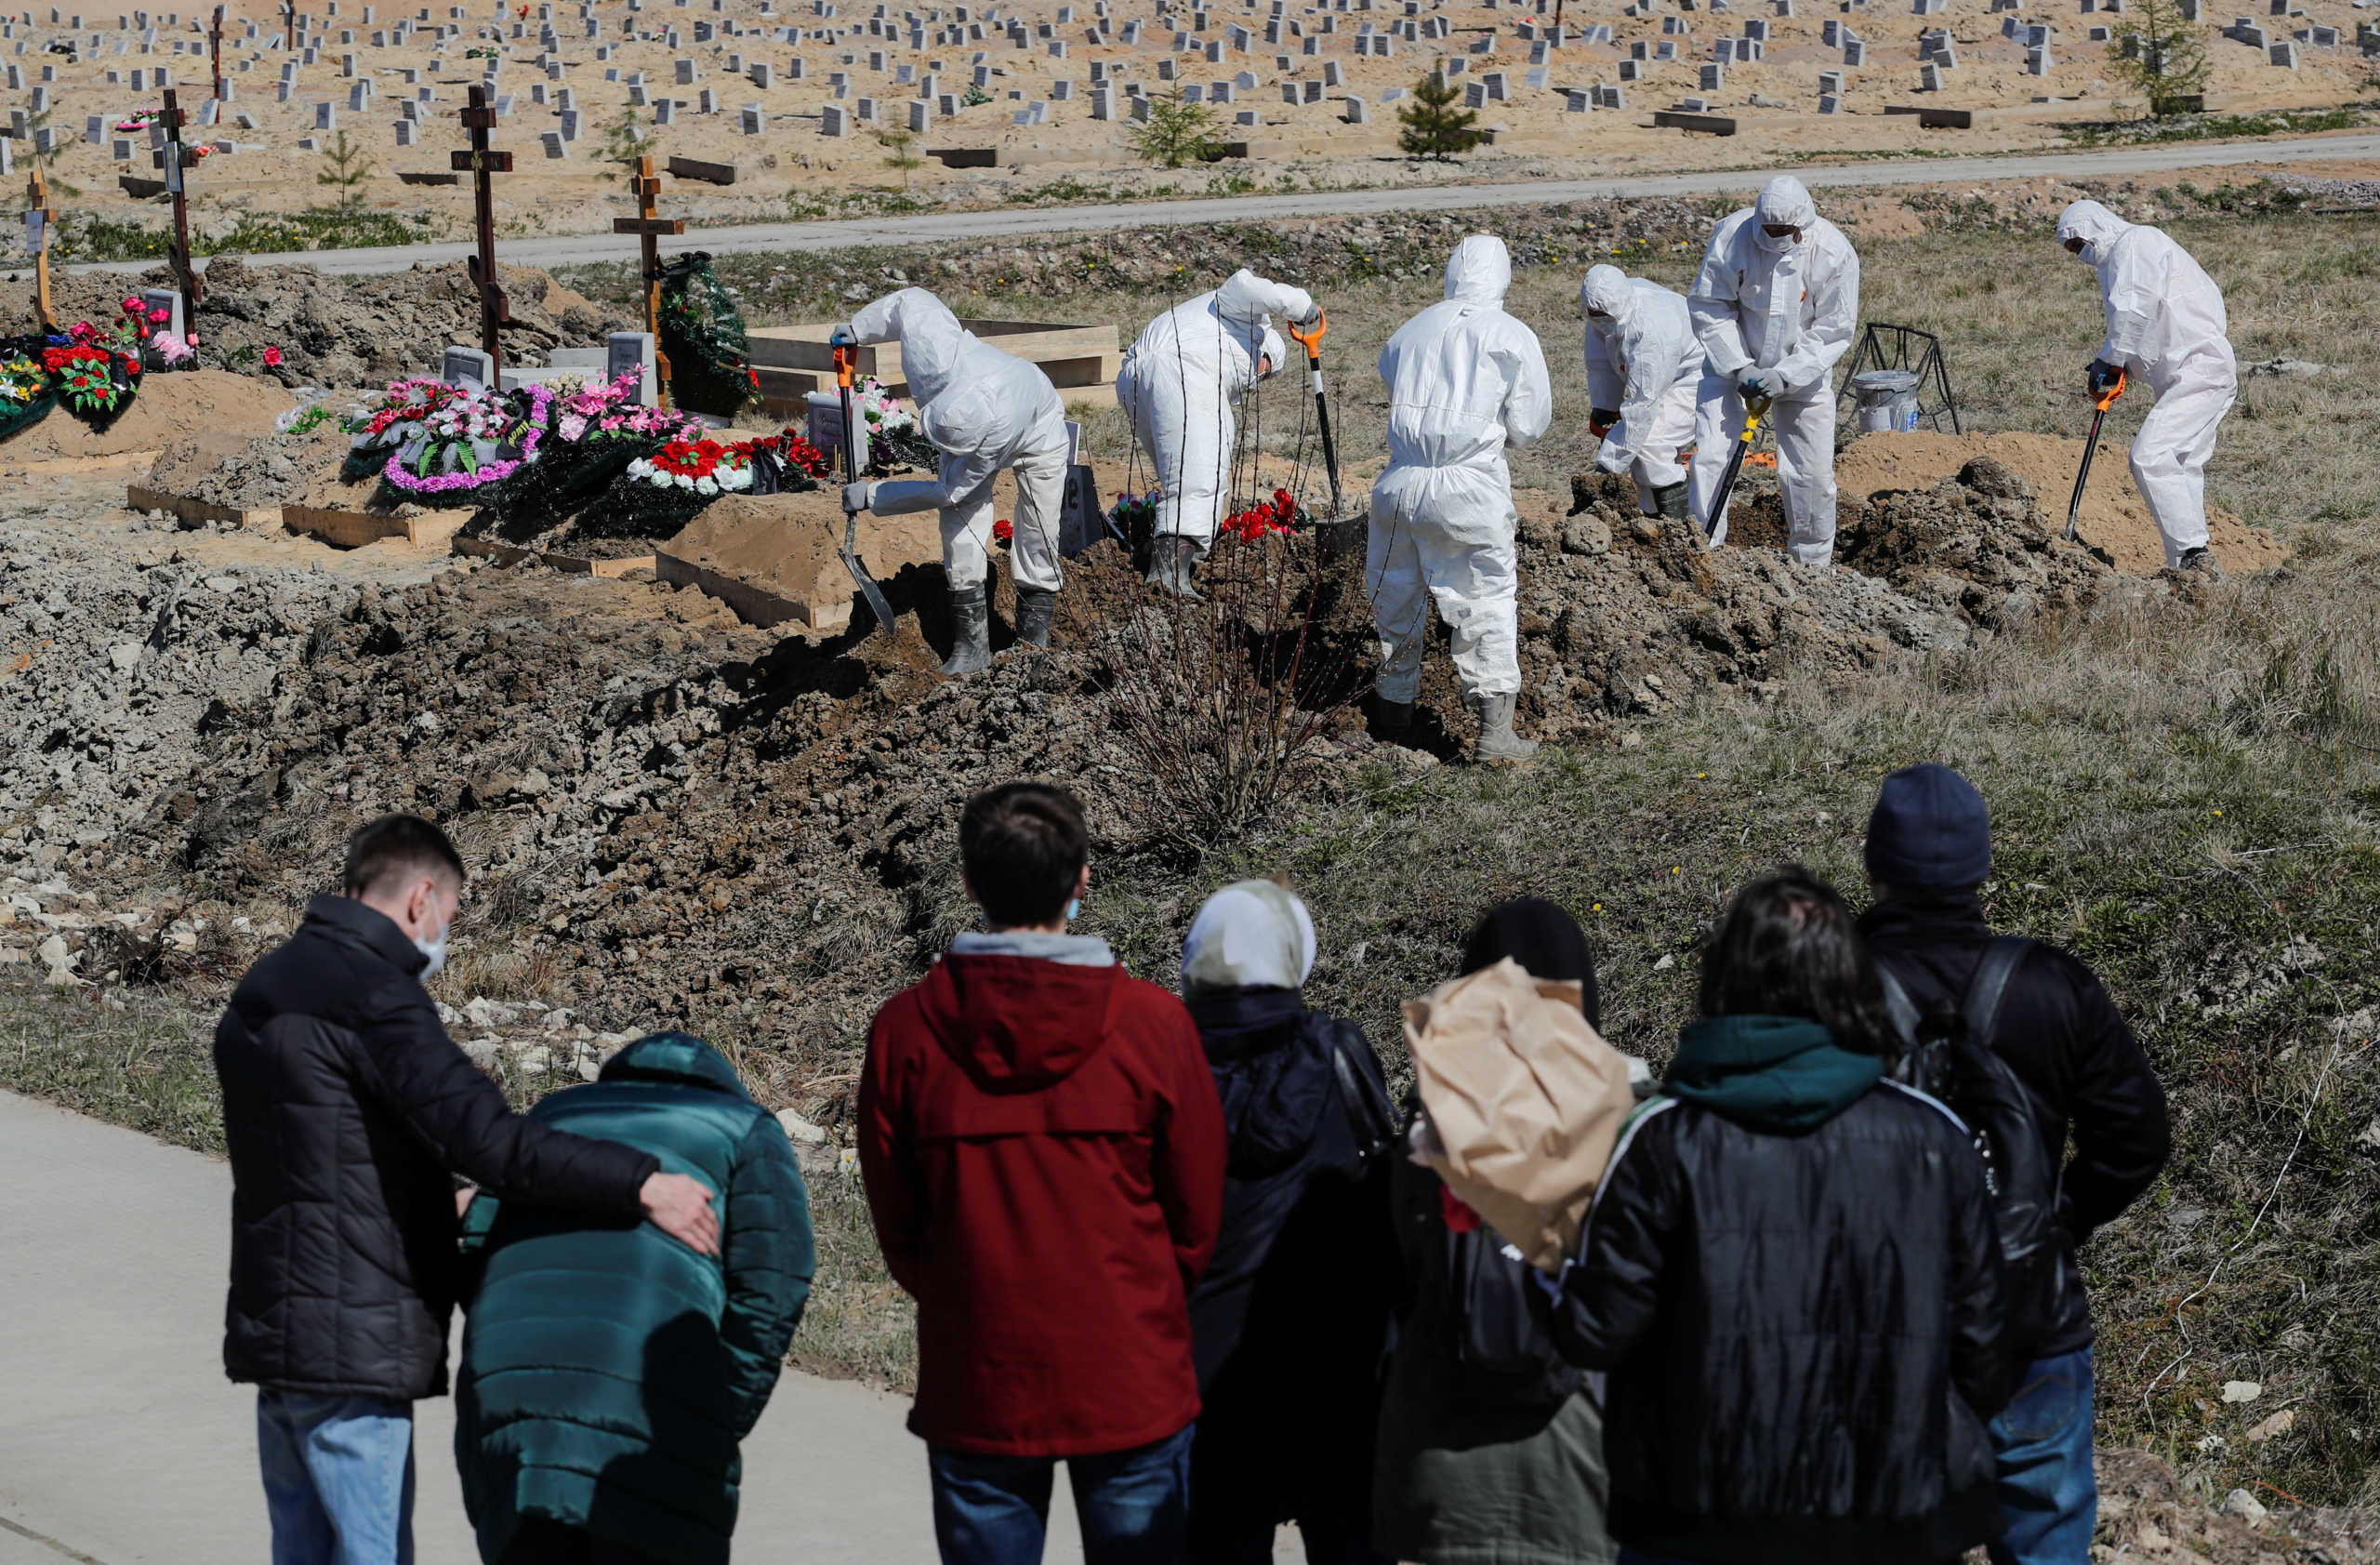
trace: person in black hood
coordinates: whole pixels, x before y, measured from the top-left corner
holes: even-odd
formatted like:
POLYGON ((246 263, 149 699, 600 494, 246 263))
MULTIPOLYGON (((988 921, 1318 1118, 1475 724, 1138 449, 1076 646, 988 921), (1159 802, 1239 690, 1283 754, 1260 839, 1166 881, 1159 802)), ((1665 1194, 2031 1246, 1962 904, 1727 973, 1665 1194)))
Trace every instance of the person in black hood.
POLYGON ((1223 1108, 1228 1145, 1223 1218, 1212 1261, 1188 1304, 1203 1407, 1191 1453, 1190 1553, 1197 1565, 1266 1565, 1277 1525, 1294 1520, 1313 1565, 1387 1565, 1368 1541, 1374 1433, 1395 1267, 1384 1179, 1396 1132, 1378 1058, 1355 1024, 1306 1009, 1300 993, 1317 948, 1310 915, 1296 895, 1268 880, 1228 885, 1204 904, 1184 941, 1183 995, 1201 1035, 1223 1108))
POLYGON ((1937 1565, 1997 1536, 2003 1527, 1985 1420, 2007 1399, 2001 1261, 1981 1162, 1963 1125, 1937 1101, 1885 1079, 1884 989, 1839 896, 1805 871, 1792 867, 1743 889, 1703 953, 1699 1020, 1686 1027, 1659 1098, 1637 1113, 1615 1147, 1565 1284, 1564 1346, 1577 1361, 1610 1371, 1606 1412, 1611 1471, 1610 1524, 1624 1565, 1937 1565))
POLYGON ((1984 1044, 2006 1065, 2023 1088, 2047 1171, 2056 1176, 2056 1254, 2030 1283, 2042 1296, 2009 1300, 2027 1339, 2012 1344, 2020 1371, 2009 1407, 1991 1426, 2009 1530, 1990 1546, 1993 1565, 2079 1565, 2087 1556, 2096 1523, 2093 1330, 2074 1250, 2151 1186, 2170 1153, 2168 1108, 2161 1082, 2105 987, 2078 959, 2052 945, 1994 937, 1977 891, 1991 870, 1989 807, 1971 783, 1946 765, 1927 763, 1900 770, 1884 782, 1869 825, 1864 858, 1877 899, 1858 924, 1877 962, 1896 980, 1911 1009, 1937 1027, 1964 1009, 1994 947, 2005 945, 2004 988, 1984 1044))
MULTIPOLYGON (((1606 1479, 1597 1378, 1567 1361, 1555 1338, 1553 1302, 1520 1253, 1449 1191, 1429 1167, 1400 1158, 1392 1176, 1393 1208, 1404 1266, 1398 1335, 1382 1412, 1374 1536, 1398 1558, 1426 1565, 1610 1565, 1617 1548, 1606 1526, 1606 1479)), ((1461 973, 1479 973, 1509 956, 1535 978, 1580 983, 1582 1011, 1591 1026, 1600 1026, 1599 996, 1591 948, 1575 921, 1549 900, 1526 896, 1501 904, 1483 917, 1465 942, 1461 973)))

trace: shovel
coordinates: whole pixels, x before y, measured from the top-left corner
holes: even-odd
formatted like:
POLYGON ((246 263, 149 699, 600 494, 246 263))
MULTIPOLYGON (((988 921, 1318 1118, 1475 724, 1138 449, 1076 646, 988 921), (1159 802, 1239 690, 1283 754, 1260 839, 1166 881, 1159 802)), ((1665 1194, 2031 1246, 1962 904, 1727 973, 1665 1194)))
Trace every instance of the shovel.
POLYGON ((1327 316, 1318 311, 1311 331, 1302 331, 1292 323, 1289 327, 1289 336, 1307 351, 1319 433, 1330 492, 1330 513, 1316 524, 1334 529, 1319 537, 1321 556, 1327 560, 1337 551, 1338 525, 1355 519, 1345 513, 1337 454, 1329 418, 1320 359, 1320 343, 1327 331, 1327 316))
POLYGON ((1712 502, 1700 526, 1706 541, 1710 538, 1726 509, 1747 456, 1750 452, 1761 421, 1772 405, 1772 398, 1748 397, 1745 402, 1747 417, 1744 427, 1732 452, 1712 502))
POLYGON ((2079 514, 2088 476, 2099 440, 2105 417, 2114 403, 2125 391, 2127 383, 2126 376, 2120 370, 2117 382, 2098 398, 2070 501, 2064 537, 2068 542, 2078 541, 2079 514))
MULTIPOLYGON (((882 592, 855 553, 856 511, 846 510, 846 530, 839 553, 887 636, 897 640, 896 621, 882 592)), ((853 348, 839 344, 832 349, 840 397, 843 449, 847 482, 855 483, 862 477, 856 464, 855 410, 853 396, 853 348)))

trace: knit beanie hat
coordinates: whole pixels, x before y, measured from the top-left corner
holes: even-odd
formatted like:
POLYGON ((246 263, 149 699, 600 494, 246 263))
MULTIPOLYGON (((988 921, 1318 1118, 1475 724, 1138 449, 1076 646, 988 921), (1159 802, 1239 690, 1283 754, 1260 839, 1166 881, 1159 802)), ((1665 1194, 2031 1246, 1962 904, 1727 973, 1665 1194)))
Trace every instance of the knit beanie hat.
POLYGON ((1949 890, 1977 885, 1989 877, 1991 862, 1989 810, 1980 793, 1961 775, 1943 764, 1928 763, 1897 771, 1884 780, 1869 823, 1865 851, 1865 864, 1872 878, 1895 888, 1949 890))

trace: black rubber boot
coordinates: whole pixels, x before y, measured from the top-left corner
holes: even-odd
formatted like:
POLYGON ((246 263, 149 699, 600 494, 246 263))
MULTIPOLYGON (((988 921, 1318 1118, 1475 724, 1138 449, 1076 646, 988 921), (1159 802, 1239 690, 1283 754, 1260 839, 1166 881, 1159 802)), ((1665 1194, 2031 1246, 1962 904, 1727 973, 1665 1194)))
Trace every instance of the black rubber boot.
POLYGON ((2218 580, 2223 575, 2210 548, 2201 547, 2186 551, 2177 568, 2183 571, 2202 574, 2218 580))
POLYGON ((1659 518, 1673 520, 1688 520, 1688 483, 1682 481, 1672 485, 1656 487, 1654 491, 1655 513, 1659 518))
POLYGON ((940 666, 939 672, 948 678, 977 672, 989 666, 989 606, 986 584, 980 583, 966 587, 950 588, 947 600, 953 627, 954 645, 950 657, 940 666))
POLYGON ((1175 535, 1164 535, 1154 539, 1150 566, 1145 579, 1185 601, 1204 601, 1195 584, 1192 568, 1203 553, 1201 546, 1194 540, 1175 535))
POLYGON ((1017 640, 1020 643, 1046 649, 1049 643, 1057 593, 1053 591, 1021 588, 1017 589, 1017 640))
POLYGON ((1375 696, 1373 728, 1381 736, 1400 737, 1409 732, 1413 723, 1414 703, 1394 701, 1375 696))

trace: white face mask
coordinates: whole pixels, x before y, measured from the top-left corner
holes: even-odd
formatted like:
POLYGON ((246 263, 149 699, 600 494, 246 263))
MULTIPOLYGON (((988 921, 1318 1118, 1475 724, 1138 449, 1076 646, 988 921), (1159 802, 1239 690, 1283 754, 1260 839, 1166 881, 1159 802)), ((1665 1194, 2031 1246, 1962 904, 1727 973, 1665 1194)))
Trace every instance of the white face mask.
POLYGON ((445 926, 441 928, 435 939, 426 940, 416 936, 413 942, 428 960, 426 967, 416 975, 418 981, 425 983, 442 970, 445 960, 447 940, 451 928, 451 919, 445 926))

